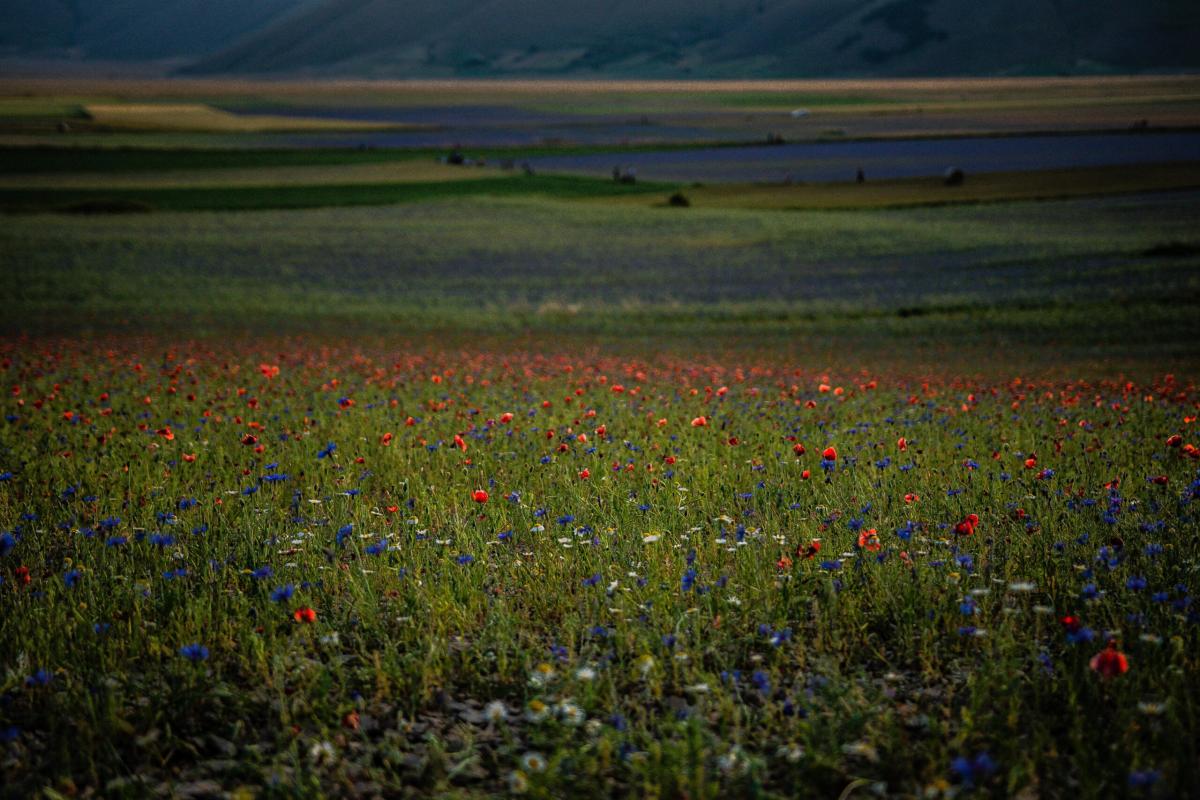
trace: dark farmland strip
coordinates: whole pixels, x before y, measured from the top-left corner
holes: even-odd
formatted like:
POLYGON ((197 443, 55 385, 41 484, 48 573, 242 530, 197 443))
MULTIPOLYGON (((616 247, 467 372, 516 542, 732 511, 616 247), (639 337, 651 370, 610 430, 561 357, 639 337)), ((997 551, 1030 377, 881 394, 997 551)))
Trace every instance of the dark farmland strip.
POLYGON ((564 198, 610 196, 667 191, 668 187, 658 184, 624 185, 607 180, 570 176, 542 176, 538 175, 437 182, 263 187, 134 189, 18 189, 0 190, 0 210, 15 213, 54 211, 86 213, 163 210, 245 210, 311 208, 332 206, 387 205, 457 197, 539 195, 564 198))

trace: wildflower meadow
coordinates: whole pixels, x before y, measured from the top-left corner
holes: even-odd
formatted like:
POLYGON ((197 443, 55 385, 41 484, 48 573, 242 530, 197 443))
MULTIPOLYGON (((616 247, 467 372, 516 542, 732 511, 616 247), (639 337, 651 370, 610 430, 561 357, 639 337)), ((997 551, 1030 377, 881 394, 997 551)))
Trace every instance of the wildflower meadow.
POLYGON ((760 354, 436 346, 363 346, 298 337, 277 340, 7 339, 0 354, 4 393, 0 453, 0 794, 13 797, 274 796, 791 797, 1188 797, 1200 791, 1200 700, 1197 513, 1200 506, 1200 394, 1193 380, 1167 373, 1139 379, 917 376, 900 367, 835 373, 760 354))

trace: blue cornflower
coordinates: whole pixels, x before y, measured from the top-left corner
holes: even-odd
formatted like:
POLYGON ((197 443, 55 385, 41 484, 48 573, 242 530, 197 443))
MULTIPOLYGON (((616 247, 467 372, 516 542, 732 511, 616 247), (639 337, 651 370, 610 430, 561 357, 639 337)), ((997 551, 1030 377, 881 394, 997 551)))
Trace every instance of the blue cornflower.
POLYGON ((317 457, 319 459, 323 459, 333 454, 336 449, 336 443, 330 442, 318 452, 317 457))
POLYGON ((456 559, 456 563, 459 565, 468 565, 472 563, 475 559, 473 555, 469 554, 460 554, 456 559))
POLYGON ((254 570, 251 574, 251 576, 256 579, 261 580, 271 577, 273 574, 272 566, 266 565, 254 570))
POLYGON ((1132 591, 1141 591, 1147 587, 1147 581, 1144 577, 1138 576, 1130 576, 1126 582, 1126 588, 1132 591))
POLYGON ((1095 634, 1094 630, 1088 627, 1080 627, 1073 630, 1069 630, 1066 635, 1069 643, 1076 644, 1090 642, 1095 638, 1095 634))
POLYGON ((1150 769, 1142 771, 1133 771, 1129 774, 1128 783, 1131 788, 1145 788, 1153 785, 1161 779, 1162 775, 1158 770, 1150 769))
POLYGON ((81 577, 81 572, 76 569, 67 571, 63 576, 63 581, 67 588, 74 588, 78 583, 81 577))
POLYGON ((25 685, 29 687, 44 687, 49 685, 53 679, 53 673, 43 668, 41 668, 25 679, 25 685))
POLYGON ((288 600, 293 596, 295 589, 294 585, 290 584, 286 584, 273 590, 270 596, 271 601, 276 603, 288 600))
POLYGON ((182 646, 179 651, 180 655, 194 663, 206 660, 209 656, 209 652, 208 648, 198 642, 182 646))
POLYGON ((689 568, 683 575, 681 579, 681 591, 685 593, 691 591, 694 587, 698 573, 695 569, 689 568))
POLYGON ((958 757, 951 762, 950 768, 958 777, 959 782, 965 787, 969 788, 974 786, 976 782, 985 779, 999 768, 996 763, 986 752, 982 752, 973 759, 963 756, 958 757))

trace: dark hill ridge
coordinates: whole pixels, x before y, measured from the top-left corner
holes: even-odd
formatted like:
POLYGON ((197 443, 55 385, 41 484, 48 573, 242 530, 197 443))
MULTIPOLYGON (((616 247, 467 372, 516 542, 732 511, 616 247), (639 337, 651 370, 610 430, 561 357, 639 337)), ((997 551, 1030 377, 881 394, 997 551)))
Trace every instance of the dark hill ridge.
MULTIPOLYGON (((1200 4, 1193 0, 685 0, 329 0, 134 0, 111 4, 98 0, 14 0, 15 18, 26 19, 27 46, 74 46, 89 56, 142 58, 188 56, 194 59, 183 71, 194 74, 251 74, 398 77, 474 76, 757 77, 1047 74, 1194 70, 1200 67, 1200 4)), ((13 45, 15 21, 0 22, 0 44, 13 45)))
POLYGON ((66 53, 91 59, 144 60, 193 58, 221 51, 245 36, 257 34, 272 23, 292 13, 301 13, 320 0, 5 0, 0 18, 0 50, 27 55, 66 53))

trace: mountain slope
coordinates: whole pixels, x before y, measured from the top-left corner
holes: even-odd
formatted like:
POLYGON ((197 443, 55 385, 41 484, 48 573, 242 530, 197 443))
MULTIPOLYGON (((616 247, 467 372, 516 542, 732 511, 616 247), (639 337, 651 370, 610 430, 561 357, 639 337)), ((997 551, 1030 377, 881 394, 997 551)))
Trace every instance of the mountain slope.
POLYGON ((4 14, 0 16, 0 48, 25 54, 66 50, 87 58, 126 60, 144 60, 194 57, 222 50, 246 35, 258 32, 271 23, 314 4, 310 0, 7 0, 4 14))
POLYGON ((1200 2, 1193 0, 879 0, 541 0, 9 0, 0 21, 0 51, 23 53, 58 49, 88 58, 184 60, 192 74, 252 74, 390 77, 549 75, 656 77, 765 77, 1087 73, 1200 69, 1200 2))
POLYGON ((386 0, 323 0, 306 14, 295 15, 194 66, 191 71, 250 73, 321 71, 365 75, 607 74, 675 77, 688 76, 922 75, 1162 70, 1200 68, 1200 4, 1185 0, 1012 0, 989 4, 952 0, 622 0, 602 4, 586 0, 464 0, 397 2, 386 0))

